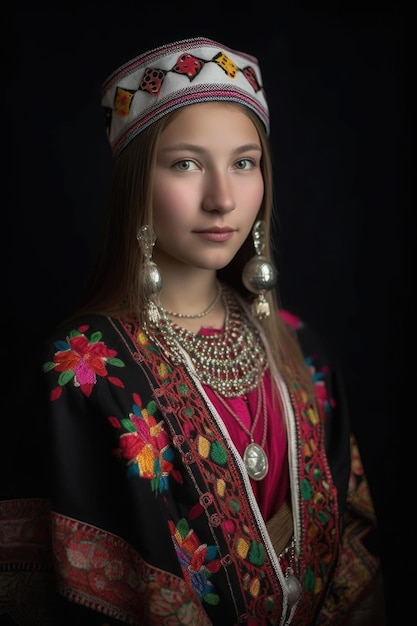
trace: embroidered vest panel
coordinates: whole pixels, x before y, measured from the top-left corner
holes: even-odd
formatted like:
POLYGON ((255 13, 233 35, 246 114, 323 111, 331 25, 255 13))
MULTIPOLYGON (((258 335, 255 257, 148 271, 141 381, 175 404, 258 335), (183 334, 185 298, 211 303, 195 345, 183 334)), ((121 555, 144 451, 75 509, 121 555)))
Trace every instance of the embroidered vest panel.
MULTIPOLYGON (((164 357, 135 324, 125 325, 124 329, 133 341, 132 349, 143 355, 138 364, 149 369, 153 377, 154 393, 184 468, 199 498, 183 516, 192 519, 199 541, 216 546, 223 571, 227 571, 228 588, 241 620, 245 615, 265 619, 272 624, 280 622, 282 601, 282 579, 277 572, 276 563, 265 542, 263 523, 254 515, 247 489, 242 482, 242 473, 237 465, 235 456, 201 394, 185 367, 172 368, 164 357)), ((299 504, 301 538, 298 565, 304 595, 298 605, 293 623, 310 623, 312 614, 317 612, 335 565, 339 535, 337 516, 336 494, 324 452, 323 415, 318 416, 316 408, 306 402, 307 393, 295 382, 289 390, 297 432, 298 492, 296 498, 299 504)), ((212 575, 214 589, 216 576, 220 577, 220 569, 212 575)))
MULTIPOLYGON (((83 403, 92 403, 100 419, 104 417, 111 426, 115 459, 122 468, 136 507, 128 524, 133 531, 120 532, 116 522, 104 527, 95 519, 70 519, 60 511, 56 512, 53 526, 57 553, 62 557, 57 567, 61 580, 62 593, 80 603, 91 593, 90 606, 109 615, 125 613, 127 623, 142 624, 144 604, 133 597, 140 587, 145 593, 144 597, 153 598, 146 623, 153 626, 163 623, 162 614, 169 604, 179 624, 186 623, 190 615, 198 616, 198 624, 243 623, 271 626, 279 624, 286 609, 285 579, 254 501, 249 482, 240 459, 192 374, 185 366, 173 368, 165 356, 138 327, 135 321, 124 322, 99 316, 92 317, 69 333, 66 341, 56 342, 57 349, 44 368, 48 375, 59 373, 57 386, 51 385, 51 403, 61 402, 65 386, 83 397, 83 403), (94 576, 87 566, 80 576, 78 544, 92 547, 87 556, 112 555, 111 564, 120 563, 120 593, 108 599, 98 586, 94 589, 94 576), (148 547, 146 537, 134 538, 147 523, 150 537, 154 529, 153 545, 148 547), (137 377, 126 366, 131 360, 137 365, 137 377), (210 621, 200 618, 200 602, 210 621), (126 610, 122 610, 124 589, 126 593, 126 610), (160 561, 153 554, 151 547, 161 554, 160 561), (165 599, 165 609, 161 608, 161 593, 165 599)), ((302 585, 303 593, 292 617, 292 624, 307 625, 318 612, 337 560, 339 537, 336 490, 333 484, 324 451, 323 417, 307 401, 305 391, 295 382, 288 390, 293 410, 296 438, 293 465, 297 475, 291 486, 300 549, 296 574, 302 585)), ((107 561, 95 558, 96 566, 107 561)), ((126 498, 120 497, 121 507, 126 498)))

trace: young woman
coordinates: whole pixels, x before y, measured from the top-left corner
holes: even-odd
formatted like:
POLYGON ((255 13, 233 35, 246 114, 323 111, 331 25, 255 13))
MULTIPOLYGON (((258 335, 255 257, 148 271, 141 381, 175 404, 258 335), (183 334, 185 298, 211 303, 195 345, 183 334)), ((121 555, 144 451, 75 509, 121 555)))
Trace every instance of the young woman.
MULTIPOLYGON (((42 363, 48 396, 51 470, 49 535, 52 539, 53 581, 57 591, 56 623, 163 625, 214 626, 342 623, 347 613, 337 581, 343 554, 352 569, 356 555, 342 550, 351 463, 349 426, 336 377, 307 328, 279 307, 270 237, 273 203, 268 109, 257 59, 202 37, 169 44, 142 54, 114 72, 103 85, 103 109, 114 160, 105 233, 82 307, 55 332, 42 363)), ((367 553, 368 562, 359 579, 342 581, 351 602, 376 571, 377 559, 367 553)))

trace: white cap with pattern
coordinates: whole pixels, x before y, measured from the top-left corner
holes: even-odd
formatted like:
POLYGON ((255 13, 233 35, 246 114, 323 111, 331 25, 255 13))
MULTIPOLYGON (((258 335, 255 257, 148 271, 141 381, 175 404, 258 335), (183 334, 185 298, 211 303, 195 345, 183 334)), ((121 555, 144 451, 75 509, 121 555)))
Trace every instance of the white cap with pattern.
POLYGON ((123 149, 135 136, 154 122, 175 109, 200 102, 221 101, 241 103, 251 109, 262 121, 268 135, 269 131, 269 114, 258 61, 255 57, 229 48, 209 39, 199 37, 184 40, 161 46, 139 55, 113 72, 103 84, 102 93, 102 106, 106 126, 106 130, 114 157, 118 156, 123 149))

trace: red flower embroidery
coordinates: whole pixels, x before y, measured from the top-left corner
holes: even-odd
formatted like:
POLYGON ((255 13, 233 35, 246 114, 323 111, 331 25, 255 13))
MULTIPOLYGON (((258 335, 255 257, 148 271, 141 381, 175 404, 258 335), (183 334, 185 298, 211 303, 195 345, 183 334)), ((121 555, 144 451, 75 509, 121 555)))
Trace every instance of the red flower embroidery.
MULTIPOLYGON (((101 332, 93 333, 89 340, 81 329, 75 329, 69 335, 65 341, 58 341, 54 343, 57 348, 52 361, 45 363, 43 367, 44 371, 54 370, 60 373, 58 381, 59 386, 53 389, 50 397, 52 401, 58 399, 62 392, 62 387, 70 381, 73 381, 74 386, 79 388, 85 396, 89 397, 97 381, 97 376, 103 377, 108 376, 107 366, 124 367, 124 363, 116 357, 117 352, 104 344, 101 340, 102 336, 101 332)), ((121 380, 115 377, 108 377, 109 382, 120 387, 124 386, 121 380)), ((81 328, 87 330, 88 326, 81 328)))

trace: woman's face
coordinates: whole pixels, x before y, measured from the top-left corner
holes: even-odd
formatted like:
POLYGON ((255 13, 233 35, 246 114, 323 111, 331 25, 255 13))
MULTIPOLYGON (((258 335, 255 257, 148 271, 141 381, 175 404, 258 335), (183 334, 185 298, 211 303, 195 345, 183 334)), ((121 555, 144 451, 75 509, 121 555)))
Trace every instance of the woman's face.
POLYGON ((158 145, 153 190, 154 227, 157 238, 154 250, 154 259, 160 267, 166 270, 178 267, 217 270, 227 265, 235 255, 246 239, 258 214, 264 191, 264 183, 260 165, 262 153, 258 133, 253 123, 237 105, 216 102, 190 105, 179 110, 163 131, 158 145))

